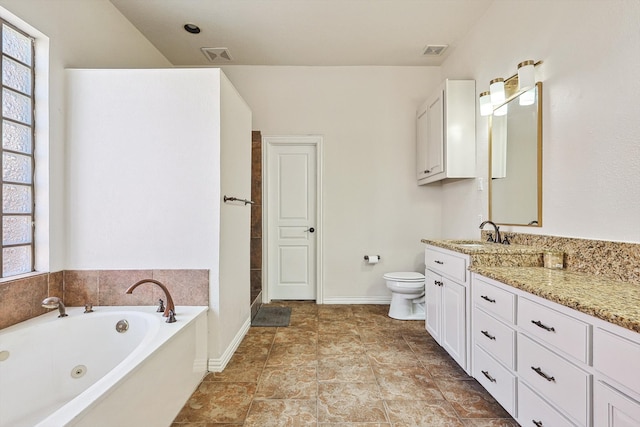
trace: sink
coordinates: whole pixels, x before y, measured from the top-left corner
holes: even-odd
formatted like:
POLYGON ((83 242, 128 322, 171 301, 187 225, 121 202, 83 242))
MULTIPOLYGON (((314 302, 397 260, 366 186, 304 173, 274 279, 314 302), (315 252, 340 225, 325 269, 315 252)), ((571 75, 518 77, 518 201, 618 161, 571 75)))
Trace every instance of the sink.
POLYGON ((479 248, 484 246, 483 244, 475 243, 462 243, 458 244, 455 245, 468 248, 479 248))

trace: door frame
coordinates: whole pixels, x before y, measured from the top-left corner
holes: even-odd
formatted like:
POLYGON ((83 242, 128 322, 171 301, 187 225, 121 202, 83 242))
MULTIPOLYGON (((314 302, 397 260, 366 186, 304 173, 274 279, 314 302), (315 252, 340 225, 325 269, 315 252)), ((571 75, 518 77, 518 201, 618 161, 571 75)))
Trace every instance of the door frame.
POLYGON ((269 136, 262 136, 262 161, 263 165, 262 172, 262 204, 263 208, 262 235, 262 303, 269 303, 271 299, 267 280, 269 272, 268 257, 269 244, 268 215, 268 181, 269 171, 273 166, 269 164, 269 155, 274 146, 315 146, 316 150, 316 236, 316 275, 315 279, 316 285, 316 304, 323 304, 323 298, 323 215, 322 201, 323 201, 322 181, 323 171, 322 167, 323 153, 323 136, 319 135, 273 135, 269 136))

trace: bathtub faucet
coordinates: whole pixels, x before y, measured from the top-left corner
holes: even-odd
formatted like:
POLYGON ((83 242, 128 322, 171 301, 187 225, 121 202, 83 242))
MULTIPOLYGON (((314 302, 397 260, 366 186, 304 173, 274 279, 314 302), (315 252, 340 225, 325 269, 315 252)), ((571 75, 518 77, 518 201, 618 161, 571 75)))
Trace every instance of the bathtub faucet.
POLYGON ((57 297, 46 297, 42 302, 42 307, 50 309, 53 309, 58 308, 60 314, 59 314, 58 318, 66 317, 67 315, 65 311, 65 307, 61 299, 57 297))
POLYGON ((160 282, 152 279, 144 279, 137 282, 131 286, 126 290, 126 294, 132 294, 133 290, 140 285, 144 283, 151 283, 156 285, 162 289, 165 293, 166 305, 163 316, 167 318, 166 323, 172 323, 176 321, 174 316, 172 316, 170 312, 175 313, 175 306, 173 300, 167 287, 160 282))

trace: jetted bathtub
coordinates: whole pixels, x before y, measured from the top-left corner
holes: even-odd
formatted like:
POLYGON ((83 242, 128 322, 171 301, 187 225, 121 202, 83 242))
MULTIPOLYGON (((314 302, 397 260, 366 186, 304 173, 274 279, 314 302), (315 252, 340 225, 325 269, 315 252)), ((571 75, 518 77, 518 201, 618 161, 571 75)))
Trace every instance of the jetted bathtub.
POLYGON ((176 308, 176 323, 165 323, 161 313, 157 313, 152 306, 138 307, 95 307, 93 313, 83 313, 84 308, 75 307, 67 308, 67 317, 58 319, 58 309, 0 331, 0 427, 38 426, 43 427, 83 426, 91 427, 169 426, 174 418, 206 373, 207 349, 207 335, 206 307, 180 306, 176 308), (126 332, 117 332, 116 326, 123 319, 128 325, 126 332))

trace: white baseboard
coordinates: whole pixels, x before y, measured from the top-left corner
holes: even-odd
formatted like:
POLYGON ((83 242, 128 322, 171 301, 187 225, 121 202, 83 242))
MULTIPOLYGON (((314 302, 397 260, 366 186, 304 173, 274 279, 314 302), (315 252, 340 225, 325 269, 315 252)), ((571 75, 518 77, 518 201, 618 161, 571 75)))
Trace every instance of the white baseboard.
POLYGON ((323 299, 323 304, 390 304, 391 300, 391 296, 379 296, 361 297, 326 297, 326 295, 323 299))
POLYGON ((226 366, 245 336, 249 329, 251 325, 251 320, 249 317, 246 321, 236 335, 230 344, 224 352, 220 358, 210 358, 208 362, 208 372, 222 372, 226 366))

